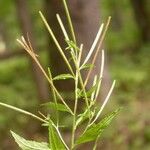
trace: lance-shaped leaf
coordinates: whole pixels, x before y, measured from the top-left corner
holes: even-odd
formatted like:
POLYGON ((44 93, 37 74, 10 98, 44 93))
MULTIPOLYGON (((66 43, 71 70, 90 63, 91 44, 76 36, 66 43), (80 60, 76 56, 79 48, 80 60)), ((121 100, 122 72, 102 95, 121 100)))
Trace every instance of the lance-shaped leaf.
POLYGON ((76 144, 77 145, 88 142, 93 141, 95 141, 97 138, 98 137, 101 135, 104 130, 108 127, 112 120, 118 113, 120 109, 120 108, 116 110, 109 115, 107 116, 98 123, 96 124, 94 124, 87 128, 87 130, 77 139, 76 144))
POLYGON ((44 142, 40 142, 42 143, 33 141, 26 140, 22 137, 18 135, 12 131, 11 132, 11 133, 14 138, 16 142, 22 150, 50 150, 49 146, 48 148, 48 143, 44 142))
MULTIPOLYGON (((96 91, 98 86, 98 83, 100 82, 98 82, 90 88, 86 93, 87 97, 91 97, 92 93, 96 91)), ((79 98, 84 97, 84 94, 82 90, 78 89, 78 96, 79 98)))
POLYGON ((43 106, 47 106, 51 109, 65 112, 69 112, 70 114, 70 112, 66 107, 65 105, 59 103, 55 104, 54 102, 49 102, 41 105, 43 106))
POLYGON ((74 42, 70 40, 66 40, 66 41, 68 45, 68 48, 67 46, 66 50, 71 49, 73 49, 77 51, 80 51, 80 49, 74 42))
POLYGON ((81 66, 80 70, 85 69, 89 69, 94 67, 94 65, 92 64, 86 64, 88 63, 84 64, 85 65, 81 66))
POLYGON ((92 111, 91 110, 89 114, 89 109, 87 108, 84 112, 84 113, 78 115, 78 117, 75 124, 75 128, 79 125, 84 121, 89 118, 89 115, 94 115, 94 112, 92 111))
POLYGON ((74 79, 74 77, 70 74, 61 74, 59 75, 54 77, 53 80, 61 80, 72 79, 70 78, 74 79))
POLYGON ((52 126, 51 122, 49 122, 49 138, 50 148, 53 150, 66 150, 64 143, 62 143, 62 141, 59 136, 58 133, 57 131, 56 133, 56 129, 52 126))

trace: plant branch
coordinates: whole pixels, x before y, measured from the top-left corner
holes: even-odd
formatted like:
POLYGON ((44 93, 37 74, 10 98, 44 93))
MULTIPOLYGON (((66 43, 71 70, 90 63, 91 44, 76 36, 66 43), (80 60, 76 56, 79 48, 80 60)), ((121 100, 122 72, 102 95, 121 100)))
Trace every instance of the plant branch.
POLYGON ((34 114, 24 110, 16 107, 14 106, 13 106, 0 102, 0 105, 11 109, 21 113, 32 117, 42 122, 47 123, 49 122, 43 119, 38 116, 34 115, 34 114))
POLYGON ((51 85, 55 92, 58 97, 66 107, 73 116, 73 112, 72 111, 66 103, 62 97, 57 90, 55 86, 54 86, 52 82, 45 71, 44 70, 39 61, 37 58, 36 54, 34 53, 33 49, 30 49, 27 43, 26 42, 26 41, 22 41, 17 39, 17 40, 24 48, 26 50, 36 63, 46 78, 50 85, 51 85), (25 42, 26 44, 23 43, 25 42))
POLYGON ((59 51, 65 62, 68 67, 68 68, 74 77, 74 73, 73 70, 66 57, 61 47, 54 34, 52 30, 48 24, 45 18, 41 12, 39 10, 39 13, 46 27, 52 38, 54 42, 57 47, 57 48, 59 51))
POLYGON ((71 19, 68 7, 66 1, 67 0, 63 0, 63 2, 66 14, 68 22, 70 29, 72 37, 73 40, 76 45, 76 39, 74 30, 71 19))
MULTIPOLYGON (((110 15, 107 20, 107 22, 105 26, 104 30, 100 39, 96 52, 92 61, 92 64, 95 64, 96 59, 98 55, 99 51, 102 46, 103 41, 109 26, 111 19, 110 15)), ((85 87, 87 83, 91 74, 93 68, 90 68, 90 70, 88 72, 86 79, 84 83, 84 85, 85 87)))

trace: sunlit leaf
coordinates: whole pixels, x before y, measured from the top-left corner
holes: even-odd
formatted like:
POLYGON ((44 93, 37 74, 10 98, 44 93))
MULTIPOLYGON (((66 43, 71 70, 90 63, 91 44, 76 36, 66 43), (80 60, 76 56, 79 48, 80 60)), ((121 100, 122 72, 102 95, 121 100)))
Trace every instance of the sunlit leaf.
POLYGON ((81 136, 77 139, 76 144, 77 145, 88 142, 93 141, 95 141, 97 138, 98 137, 101 135, 104 130, 108 127, 112 120, 118 113, 120 109, 120 108, 116 110, 109 115, 107 116, 98 123, 96 124, 91 125, 81 136))
POLYGON ((92 64, 85 64, 79 69, 89 69, 94 67, 94 65, 92 64))
POLYGON ((22 137, 18 135, 12 131, 11 132, 11 133, 14 138, 16 142, 22 150, 50 150, 49 146, 48 148, 48 143, 44 142, 40 142, 42 143, 33 141, 26 140, 22 137))
POLYGON ((49 136, 50 148, 53 150, 66 150, 66 149, 59 136, 57 132, 56 131, 56 130, 52 125, 50 121, 49 126, 49 136))
POLYGON ((66 41, 68 45, 68 48, 67 46, 66 50, 70 49, 74 49, 75 50, 80 51, 80 49, 74 42, 70 40, 66 40, 66 41))
POLYGON ((74 77, 70 74, 61 74, 53 78, 53 80, 61 80, 72 79, 70 78, 74 79, 74 77))

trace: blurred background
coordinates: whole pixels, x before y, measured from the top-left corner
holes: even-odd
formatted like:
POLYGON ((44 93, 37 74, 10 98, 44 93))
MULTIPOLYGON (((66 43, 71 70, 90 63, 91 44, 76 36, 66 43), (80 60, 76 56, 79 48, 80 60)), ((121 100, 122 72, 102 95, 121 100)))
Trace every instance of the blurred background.
MULTIPOLYGON (((101 103, 105 96, 110 84, 114 78, 118 80, 115 89, 108 105, 103 114, 113 110, 118 107, 122 106, 123 110, 104 134, 100 143, 99 149, 110 150, 142 150, 150 150, 150 116, 149 112, 150 108, 150 58, 150 0, 124 0, 120 1, 114 0, 70 0, 68 2, 79 43, 85 43, 84 48, 85 52, 82 57, 84 57, 94 39, 100 23, 106 22, 108 16, 112 16, 112 20, 104 42, 104 47, 106 55, 106 59, 104 83, 100 100, 101 103)), ((50 92, 47 83, 41 73, 31 59, 26 54, 24 50, 20 47, 16 41, 22 35, 26 36, 28 34, 36 53, 40 55, 40 59, 45 69, 49 66, 52 70, 54 76, 60 73, 64 73, 66 69, 63 65, 63 61, 56 49, 42 22, 38 12, 40 10, 43 12, 54 32, 57 36, 62 46, 66 47, 63 41, 63 36, 56 19, 55 14, 59 13, 67 27, 63 6, 61 1, 53 0, 0 0, 0 101, 28 110, 34 113, 41 109, 40 104, 49 101, 50 92)), ((0 150, 17 149, 13 139, 11 137, 9 130, 13 130, 17 133, 27 138, 45 141, 47 137, 46 130, 41 127, 39 122, 16 112, 0 107, 0 150)), ((67 99, 71 95, 70 86, 65 86, 64 83, 56 83, 58 88, 67 99)), ((64 117, 63 121, 68 123, 69 118, 64 117)))

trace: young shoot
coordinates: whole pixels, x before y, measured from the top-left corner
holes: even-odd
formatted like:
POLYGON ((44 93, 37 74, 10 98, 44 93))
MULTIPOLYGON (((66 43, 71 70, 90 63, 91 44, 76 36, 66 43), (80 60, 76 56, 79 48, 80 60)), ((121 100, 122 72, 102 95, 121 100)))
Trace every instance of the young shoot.
POLYGON ((38 58, 38 55, 34 53, 29 37, 26 40, 23 36, 19 39, 17 39, 18 42, 30 56, 37 65, 47 80, 51 88, 52 100, 47 102, 46 104, 42 104, 42 107, 47 107, 54 113, 45 115, 39 111, 40 117, 32 113, 16 107, 0 102, 0 105, 18 112, 36 119, 40 121, 47 128, 48 138, 47 142, 39 142, 27 140, 22 137, 11 131, 11 133, 19 147, 23 150, 74 150, 78 148, 81 144, 85 144, 88 142, 94 142, 93 149, 96 150, 99 139, 100 140, 102 132, 107 128, 113 119, 118 113, 120 109, 118 109, 109 114, 104 117, 101 116, 102 113, 107 104, 115 85, 116 81, 114 80, 106 97, 103 101, 102 105, 99 104, 98 98, 101 87, 101 83, 103 80, 104 63, 105 59, 104 50, 101 50, 102 44, 103 41, 110 22, 110 16, 105 26, 103 22, 99 28, 90 50, 85 58, 82 57, 82 53, 84 53, 84 49, 83 44, 77 44, 77 39, 74 30, 66 0, 63 0, 64 7, 69 28, 71 35, 67 33, 66 27, 65 27, 59 14, 56 14, 56 17, 61 30, 62 30, 62 34, 67 45, 66 49, 63 49, 57 38, 51 28, 41 11, 39 11, 40 16, 49 34, 56 46, 58 51, 62 57, 67 67, 68 67, 69 73, 60 74, 54 77, 50 67, 48 68, 48 72, 44 70, 38 58), (70 79, 74 82, 74 94, 73 107, 70 107, 65 98, 61 95, 59 90, 55 86, 55 81, 66 80, 70 79), (72 124, 69 136, 70 136, 70 141, 67 141, 64 137, 60 128, 63 124, 61 122, 61 115, 68 113, 72 120, 71 124, 72 124), (99 53, 101 51, 101 66, 98 72, 93 76, 91 74, 93 67, 90 66, 95 66, 95 62, 99 53), (82 69, 88 69, 87 73, 83 78, 82 69), (93 83, 88 89, 86 86, 90 79, 93 83), (90 64, 90 59, 94 52, 94 56, 90 64), (79 105, 81 109, 81 101, 82 103, 82 110, 78 111, 79 105), (65 54, 65 50, 68 50, 69 56, 65 54), (73 59, 73 63, 69 61, 69 59, 73 59))

